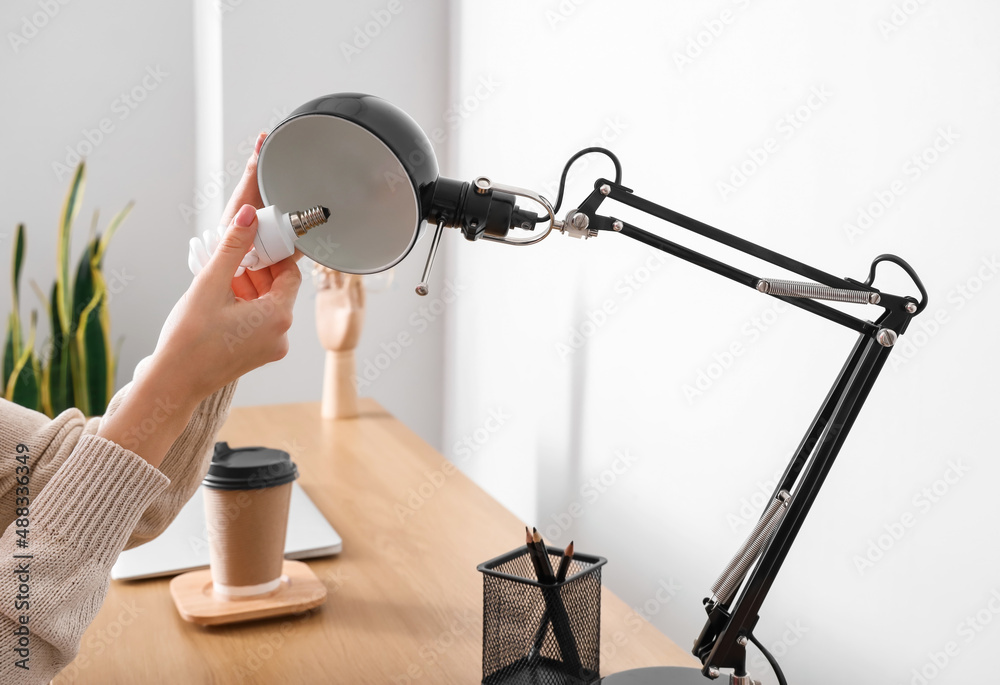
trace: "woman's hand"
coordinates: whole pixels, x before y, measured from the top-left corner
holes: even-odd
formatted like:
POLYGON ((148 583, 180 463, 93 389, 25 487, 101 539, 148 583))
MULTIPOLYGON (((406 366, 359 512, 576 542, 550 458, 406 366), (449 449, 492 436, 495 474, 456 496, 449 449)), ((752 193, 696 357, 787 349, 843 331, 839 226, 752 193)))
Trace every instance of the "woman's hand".
POLYGON ((287 332, 292 322, 292 308, 302 278, 296 262, 299 253, 270 267, 236 276, 241 261, 252 246, 257 227, 256 210, 261 204, 256 175, 257 156, 264 138, 262 134, 222 218, 227 227, 214 252, 170 313, 162 329, 148 368, 136 381, 117 412, 103 422, 97 434, 115 441, 157 465, 190 418, 192 412, 202 399, 255 368, 284 357, 288 348, 287 332))
POLYGON ((244 174, 223 214, 227 227, 216 249, 168 317, 154 352, 152 366, 170 369, 170 375, 179 379, 201 399, 253 369, 284 357, 288 349, 287 331, 291 324, 293 304, 301 281, 301 274, 296 263, 300 253, 259 271, 242 271, 239 267, 241 260, 252 247, 257 228, 256 211, 261 205, 256 173, 257 156, 264 137, 262 133, 244 174))

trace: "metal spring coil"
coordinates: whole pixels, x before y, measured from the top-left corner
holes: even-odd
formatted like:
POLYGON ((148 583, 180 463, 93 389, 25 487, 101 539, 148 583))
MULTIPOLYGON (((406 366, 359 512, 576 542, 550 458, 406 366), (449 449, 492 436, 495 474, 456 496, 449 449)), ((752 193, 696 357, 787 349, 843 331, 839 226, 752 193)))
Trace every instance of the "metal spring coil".
POLYGON ((764 546, 771 537, 774 531, 783 518, 791 495, 783 489, 770 504, 749 535, 712 587, 713 595, 722 603, 727 603, 743 580, 749 569, 756 560, 764 546))
POLYGON ((853 290, 833 288, 818 284, 778 279, 763 279, 758 282, 757 289, 763 293, 779 296, 797 297, 828 300, 860 304, 877 304, 879 300, 878 294, 869 291, 853 290))

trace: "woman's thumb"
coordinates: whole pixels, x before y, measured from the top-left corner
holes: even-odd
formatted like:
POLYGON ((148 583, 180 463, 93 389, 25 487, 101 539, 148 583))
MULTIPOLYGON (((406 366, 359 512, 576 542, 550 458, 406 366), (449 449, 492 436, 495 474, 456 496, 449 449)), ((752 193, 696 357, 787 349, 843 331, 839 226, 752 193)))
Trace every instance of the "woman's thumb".
POLYGON ((257 228, 256 208, 252 205, 246 204, 237 212, 204 270, 206 278, 228 285, 236 274, 245 255, 252 248, 257 228))

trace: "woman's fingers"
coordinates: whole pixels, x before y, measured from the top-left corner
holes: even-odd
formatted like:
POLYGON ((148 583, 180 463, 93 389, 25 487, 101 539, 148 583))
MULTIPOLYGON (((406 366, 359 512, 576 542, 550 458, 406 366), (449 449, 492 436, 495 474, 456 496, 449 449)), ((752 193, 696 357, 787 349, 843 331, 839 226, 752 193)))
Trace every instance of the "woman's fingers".
POLYGON ((273 277, 269 268, 263 268, 255 271, 247 271, 246 275, 248 276, 258 295, 266 294, 271 288, 273 277))
POLYGON ((295 260, 291 257, 285 259, 270 267, 270 271, 273 278, 269 292, 264 296, 274 299, 277 304, 291 308, 302 280, 302 275, 295 260))
POLYGON ((228 288, 233 281, 243 257, 252 246, 257 228, 256 210, 251 204, 245 204, 239 209, 204 269, 201 276, 211 287, 228 288))
POLYGON ((250 204, 257 208, 263 208, 263 203, 259 190, 257 179, 257 164, 260 149, 267 134, 262 132, 257 139, 254 150, 247 162, 244 174, 237 185, 222 215, 221 225, 228 226, 239 209, 245 204, 250 204))
POLYGON ((234 277, 231 283, 232 290, 235 296, 244 300, 253 300, 258 298, 259 294, 249 275, 252 272, 245 272, 234 277))

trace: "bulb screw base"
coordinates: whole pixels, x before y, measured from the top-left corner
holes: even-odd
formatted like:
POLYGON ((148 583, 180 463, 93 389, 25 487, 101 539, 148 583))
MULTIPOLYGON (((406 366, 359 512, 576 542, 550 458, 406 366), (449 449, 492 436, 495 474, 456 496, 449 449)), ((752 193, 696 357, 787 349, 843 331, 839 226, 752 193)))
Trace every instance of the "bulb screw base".
POLYGON ((302 236, 311 229, 324 224, 328 221, 331 212, 325 207, 318 205, 305 210, 289 212, 288 218, 296 237, 302 236))

